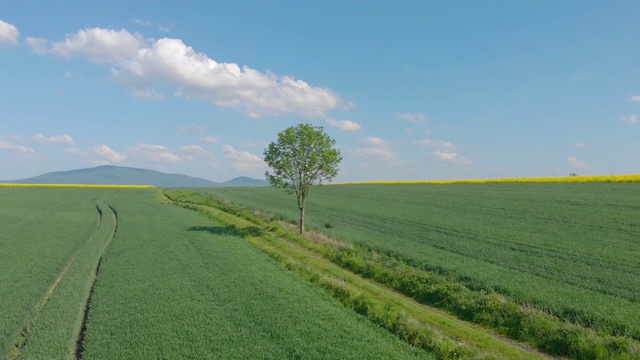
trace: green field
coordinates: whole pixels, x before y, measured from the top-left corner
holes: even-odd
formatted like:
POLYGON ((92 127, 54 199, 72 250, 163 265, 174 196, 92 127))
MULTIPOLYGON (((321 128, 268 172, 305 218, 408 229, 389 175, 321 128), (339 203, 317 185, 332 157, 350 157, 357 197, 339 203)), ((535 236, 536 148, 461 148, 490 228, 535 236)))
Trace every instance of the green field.
MULTIPOLYGON (((447 185, 346 185, 326 186, 313 189, 308 199, 307 218, 309 226, 338 238, 354 242, 404 260, 413 266, 456 277, 472 288, 498 292, 522 304, 534 304, 563 318, 613 334, 621 334, 640 339, 640 218, 640 184, 585 183, 581 184, 469 184, 447 185)), ((207 190, 210 194, 249 207, 279 214, 294 222, 298 215, 294 198, 272 188, 229 188, 207 190)))
POLYGON ((269 212, 296 223, 298 214, 294 198, 272 188, 229 188, 174 191, 134 189, 0 188, 0 353, 3 359, 73 358, 80 359, 193 358, 541 358, 543 354, 495 335, 496 332, 552 354, 577 358, 640 358, 640 235, 640 184, 587 184, 340 185, 314 188, 308 200, 307 214, 309 227, 338 239, 298 237, 269 212), (234 203, 246 206, 250 211, 239 209, 234 203), (216 201, 208 195, 233 202, 216 201))
POLYGON ((12 359, 75 358, 92 359, 196 358, 431 358, 428 353, 410 346, 383 329, 344 307, 321 290, 297 277, 244 240, 212 221, 192 211, 156 201, 151 190, 62 189, 1 188, 0 195, 0 282, 3 291, 0 300, 0 356, 12 359))

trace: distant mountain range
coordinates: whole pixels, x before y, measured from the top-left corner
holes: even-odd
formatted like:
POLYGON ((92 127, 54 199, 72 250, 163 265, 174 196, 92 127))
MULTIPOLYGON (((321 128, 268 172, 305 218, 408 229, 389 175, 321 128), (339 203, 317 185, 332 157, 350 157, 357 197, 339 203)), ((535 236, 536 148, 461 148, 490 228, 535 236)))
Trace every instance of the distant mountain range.
POLYGON ((45 184, 106 184, 141 185, 152 185, 158 187, 234 187, 265 186, 269 185, 267 181, 255 179, 249 177, 243 176, 221 183, 214 182, 203 179, 180 174, 168 174, 152 170, 107 165, 91 168, 81 169, 66 171, 52 172, 26 179, 7 181, 0 181, 6 183, 45 184))

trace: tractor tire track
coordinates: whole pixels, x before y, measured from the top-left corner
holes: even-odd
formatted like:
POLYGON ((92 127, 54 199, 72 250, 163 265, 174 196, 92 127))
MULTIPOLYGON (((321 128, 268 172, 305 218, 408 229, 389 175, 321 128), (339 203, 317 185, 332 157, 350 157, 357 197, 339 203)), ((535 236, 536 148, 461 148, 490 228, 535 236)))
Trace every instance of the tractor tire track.
POLYGON ((6 360, 14 360, 20 358, 23 348, 27 343, 31 332, 30 330, 36 322, 38 318, 44 311, 47 304, 53 295, 58 286, 81 252, 86 245, 99 231, 102 224, 103 214, 102 210, 97 203, 96 208, 98 216, 97 225, 92 233, 78 248, 71 256, 61 271, 49 287, 42 298, 36 305, 33 312, 25 320, 22 328, 12 343, 5 357, 6 360))
POLYGON ((93 274, 92 284, 88 295, 86 301, 83 314, 82 324, 76 341, 75 358, 78 360, 82 360, 85 349, 84 342, 86 337, 88 321, 92 305, 95 289, 99 274, 104 255, 104 254, 113 241, 117 232, 119 224, 118 214, 115 208, 108 204, 107 205, 111 211, 114 218, 114 225, 113 230, 109 238, 105 244, 102 250, 93 274))

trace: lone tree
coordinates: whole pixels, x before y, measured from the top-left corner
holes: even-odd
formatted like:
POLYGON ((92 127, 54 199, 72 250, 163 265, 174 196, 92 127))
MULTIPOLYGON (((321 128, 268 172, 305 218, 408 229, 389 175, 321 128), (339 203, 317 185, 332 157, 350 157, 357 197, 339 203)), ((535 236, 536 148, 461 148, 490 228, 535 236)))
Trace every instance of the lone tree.
POLYGON ((264 160, 273 171, 265 173, 267 179, 272 186, 282 188, 288 193, 295 193, 300 211, 300 234, 304 234, 305 228, 305 204, 306 198, 312 185, 319 184, 326 180, 330 182, 338 173, 338 165, 342 159, 339 150, 333 148, 335 141, 323 132, 323 128, 318 126, 314 127, 310 124, 298 124, 298 125, 290 127, 279 133, 277 142, 272 142, 264 152, 264 160))

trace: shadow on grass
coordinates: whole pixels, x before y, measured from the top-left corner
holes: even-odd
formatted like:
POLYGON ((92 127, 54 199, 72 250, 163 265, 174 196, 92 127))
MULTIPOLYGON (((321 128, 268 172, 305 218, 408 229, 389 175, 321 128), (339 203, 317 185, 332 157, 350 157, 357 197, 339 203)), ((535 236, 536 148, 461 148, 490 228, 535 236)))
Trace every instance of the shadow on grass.
POLYGON ((264 230, 257 226, 252 226, 243 228, 239 228, 233 225, 224 227, 218 226, 193 226, 188 228, 188 231, 196 231, 207 232, 214 235, 225 235, 245 237, 247 236, 256 237, 264 235, 264 230))
POLYGON ((235 235, 235 231, 232 229, 227 228, 219 226, 192 226, 188 228, 188 231, 194 231, 207 232, 214 235, 235 235))

